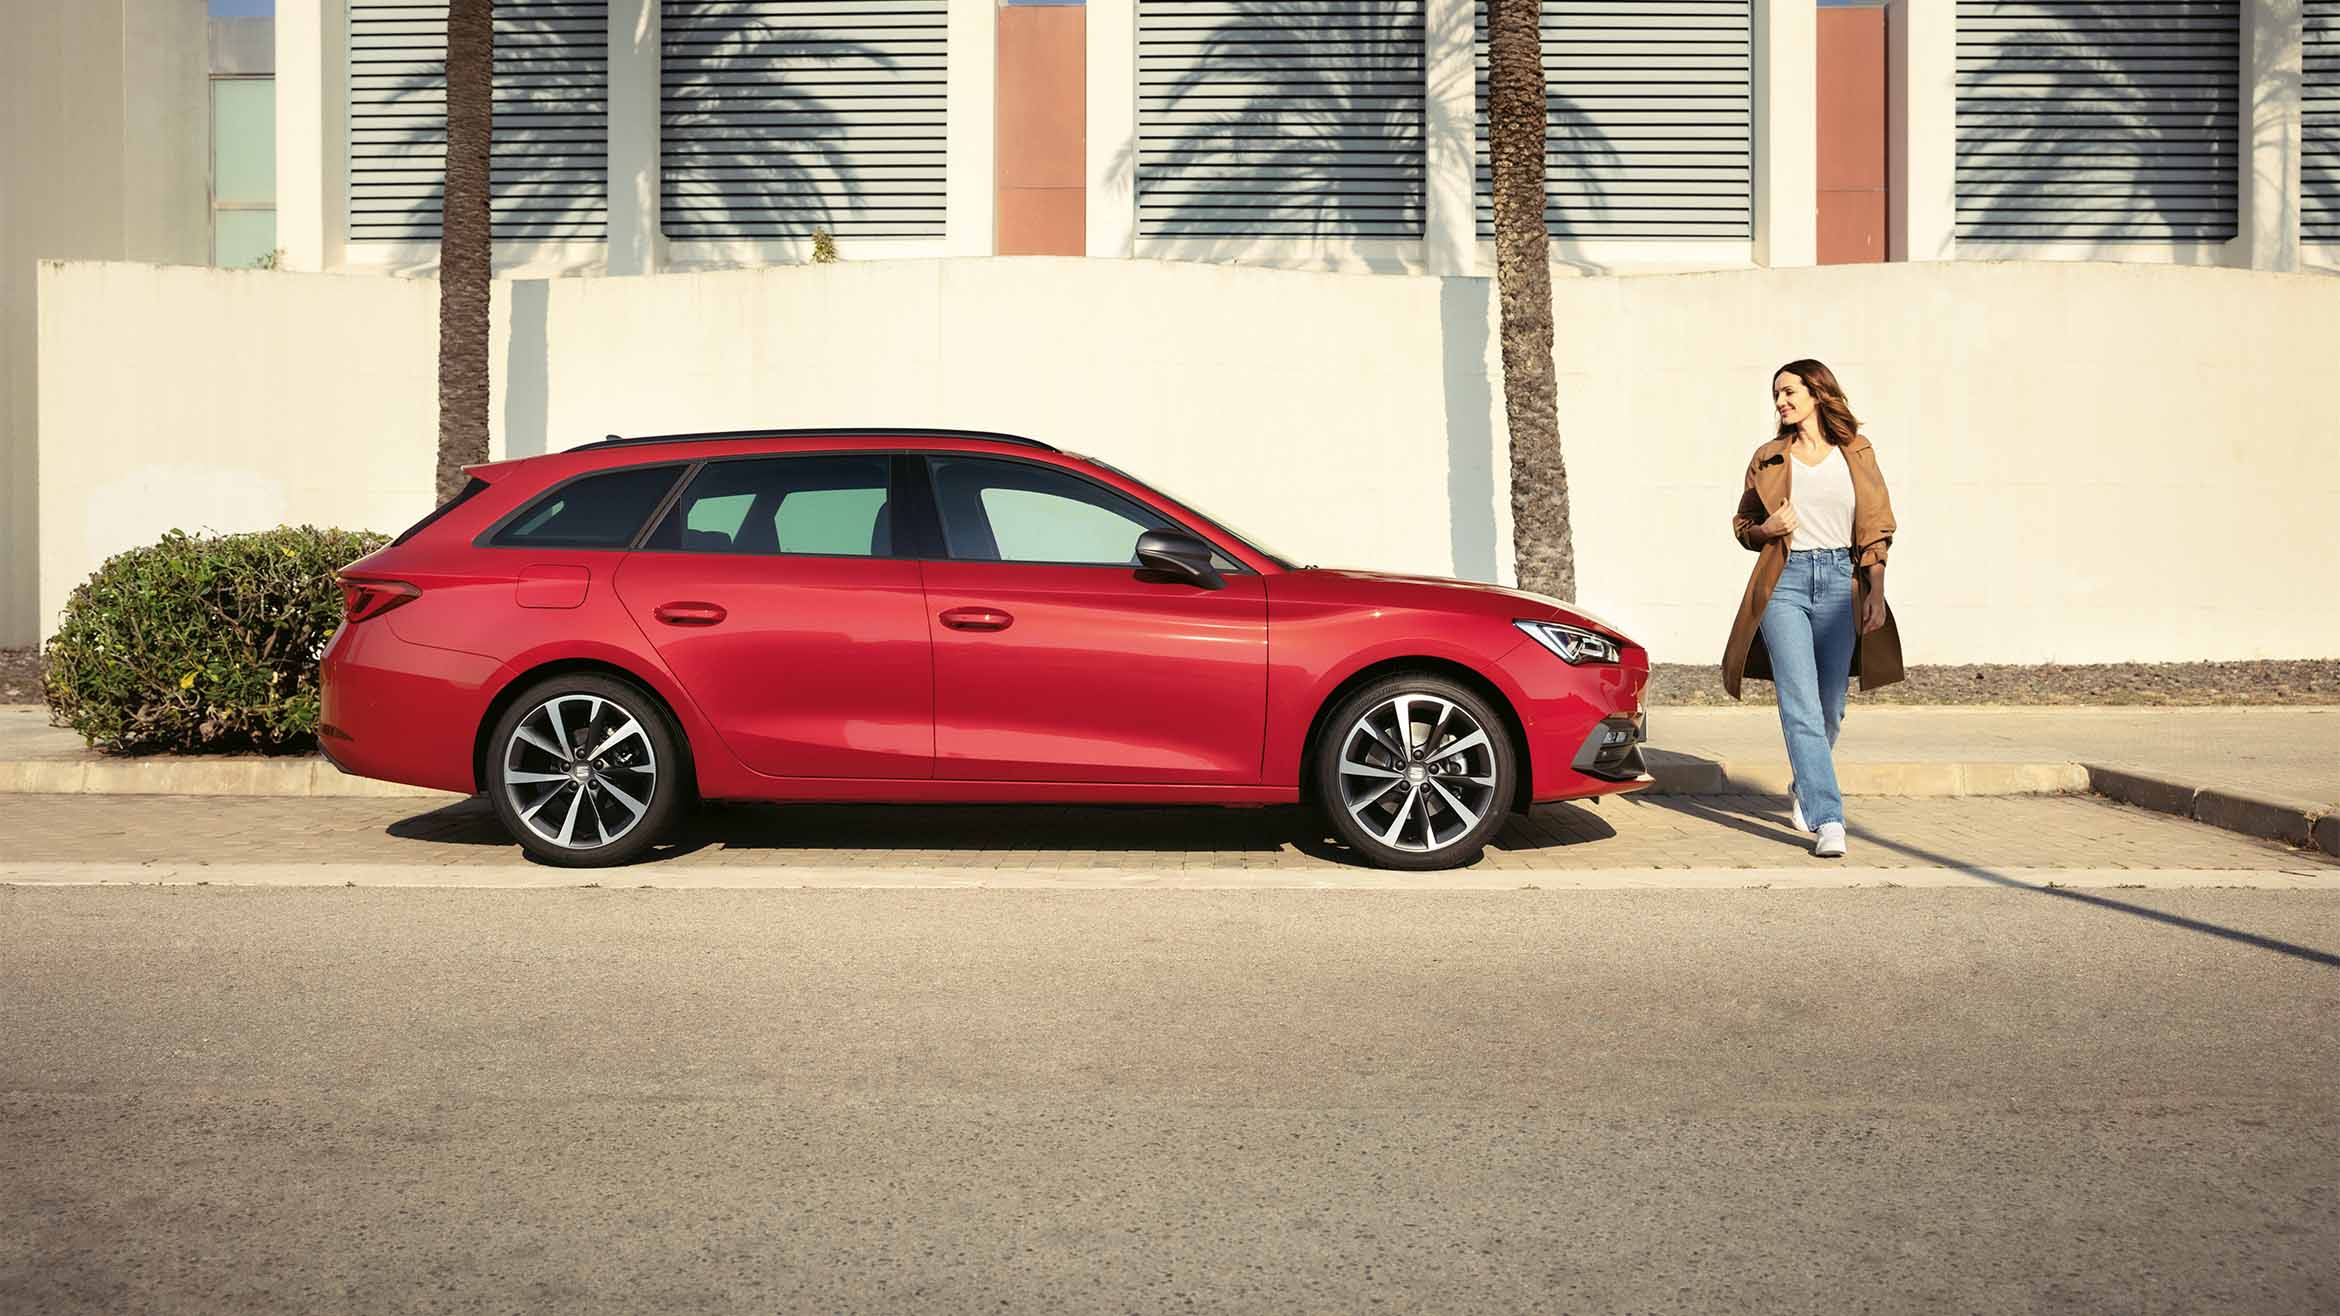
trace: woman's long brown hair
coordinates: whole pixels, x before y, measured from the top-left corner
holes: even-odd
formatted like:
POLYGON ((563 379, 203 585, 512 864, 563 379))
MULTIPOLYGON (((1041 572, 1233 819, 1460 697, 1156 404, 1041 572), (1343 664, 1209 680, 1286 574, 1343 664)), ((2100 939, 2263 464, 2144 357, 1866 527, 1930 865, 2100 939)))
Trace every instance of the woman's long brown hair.
MULTIPOLYGON (((1824 438, 1833 445, 1842 446, 1858 434, 1859 422, 1851 412, 1843 392, 1833 372, 1817 359, 1801 359, 1786 364, 1774 372, 1774 384, 1781 374, 1792 374, 1799 378, 1814 399, 1824 438)), ((1793 438, 1797 427, 1782 423, 1777 432, 1779 438, 1793 438)))

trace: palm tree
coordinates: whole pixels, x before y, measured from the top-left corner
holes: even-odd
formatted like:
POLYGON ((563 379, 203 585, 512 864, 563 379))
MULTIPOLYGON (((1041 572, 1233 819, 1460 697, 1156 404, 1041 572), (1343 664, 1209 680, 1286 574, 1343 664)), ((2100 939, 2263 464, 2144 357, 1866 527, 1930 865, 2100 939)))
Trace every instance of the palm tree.
POLYGON ((1573 600, 1576 588, 1567 481, 1557 426, 1552 302, 1545 191, 1547 103, 1540 45, 1540 0, 1488 0, 1488 117, 1504 393, 1510 452, 1515 567, 1521 587, 1573 600))
POLYGON ((465 482, 461 467, 487 459, 489 432, 489 334, 491 267, 490 165, 492 118, 493 33, 492 0, 452 0, 448 13, 445 176, 442 199, 438 381, 440 415, 436 481, 439 500, 451 498, 465 482))

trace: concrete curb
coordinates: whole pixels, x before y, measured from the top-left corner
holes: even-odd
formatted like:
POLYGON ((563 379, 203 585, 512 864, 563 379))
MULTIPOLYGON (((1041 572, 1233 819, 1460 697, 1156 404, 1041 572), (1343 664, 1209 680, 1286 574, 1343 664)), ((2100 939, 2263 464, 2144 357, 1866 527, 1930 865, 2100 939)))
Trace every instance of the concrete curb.
POLYGON ((2106 888, 2173 889, 2235 887, 2340 891, 2340 877, 2320 865, 2286 868, 2200 870, 1842 867, 1827 859, 1774 868, 1632 868, 1561 870, 1470 868, 1428 873, 1383 872, 1345 867, 1290 869, 1196 868, 1121 868, 981 872, 950 868, 869 869, 824 866, 697 864, 684 860, 612 869, 556 869, 527 863, 429 864, 256 864, 0 863, 0 887, 47 887, 92 885, 528 889, 602 889, 594 894, 621 898, 633 890, 760 889, 1111 891, 1190 890, 1413 891, 1635 890, 1658 891, 1927 888, 2009 889, 2106 888))
MULTIPOLYGON (((1837 770, 1840 792, 1853 796, 1957 797, 2033 794, 2083 793, 2090 788, 2086 770, 2077 763, 1981 762, 1839 763, 1837 770)), ((1649 766, 1655 781, 1644 793, 1691 796, 1745 794, 1781 796, 1788 794, 1791 772, 1784 762, 1743 763, 1679 757, 1649 766)))
POLYGON ((2097 795, 2150 810, 2176 815, 2223 829, 2340 856, 2340 812, 2327 805, 2288 799, 2246 795, 2218 788, 2202 787, 2106 765, 2086 764, 2087 789, 2097 795))
POLYGON ((458 798, 448 793, 345 775, 317 756, 299 758, 158 756, 149 758, 24 760, 0 762, 0 794, 152 794, 214 796, 458 798))

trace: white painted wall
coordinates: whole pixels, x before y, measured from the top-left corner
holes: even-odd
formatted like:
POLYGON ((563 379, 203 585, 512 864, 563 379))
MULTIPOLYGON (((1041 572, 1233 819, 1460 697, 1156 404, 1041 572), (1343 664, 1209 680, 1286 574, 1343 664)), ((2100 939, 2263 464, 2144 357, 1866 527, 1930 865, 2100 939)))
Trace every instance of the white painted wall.
MULTIPOLYGON (((1769 371, 1810 354, 1835 366, 1876 443, 1904 525, 1889 584, 1912 662, 2149 660, 2340 656, 2340 611, 2321 602, 2340 570, 2340 281, 2201 267, 1952 262, 1572 279, 1555 286, 1562 414, 1585 603, 1649 642, 1659 661, 1715 661, 1751 561, 1726 531, 1748 451, 1767 435, 1769 371)), ((780 425, 940 425, 1015 430, 1109 459, 1307 561, 1509 579, 1499 378, 1488 280, 1325 274, 1128 260, 1023 257, 500 282, 495 317, 496 450, 525 454, 619 433, 780 425)), ((83 264, 42 272, 41 615, 105 555, 179 525, 234 531, 299 520, 395 530, 426 511, 431 471, 435 289, 428 281, 83 264)))

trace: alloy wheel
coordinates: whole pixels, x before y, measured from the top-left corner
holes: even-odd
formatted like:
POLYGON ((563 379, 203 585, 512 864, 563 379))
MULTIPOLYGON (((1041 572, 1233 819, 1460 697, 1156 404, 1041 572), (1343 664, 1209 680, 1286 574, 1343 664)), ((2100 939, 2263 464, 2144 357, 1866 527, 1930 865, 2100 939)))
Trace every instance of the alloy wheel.
POLYGON ((614 843, 634 830, 648 811, 658 786, 658 756, 639 716, 615 701, 596 694, 568 693, 546 699, 518 721, 503 751, 502 787, 515 816, 540 839, 571 850, 592 850, 614 843))
POLYGON ((1340 800, 1354 821, 1382 844, 1398 850, 1429 854, 1453 845, 1472 832, 1497 804, 1496 750, 1487 730, 1460 704, 1433 694, 1400 694, 1367 708, 1345 734, 1338 763, 1340 800))

